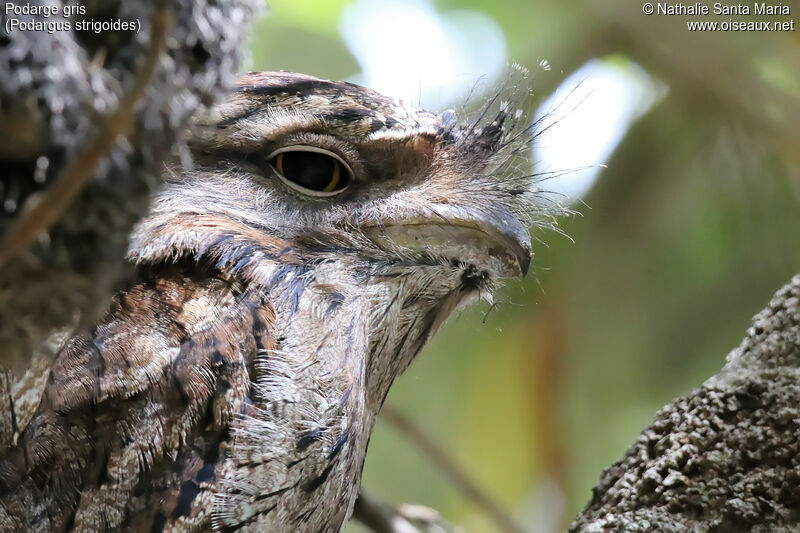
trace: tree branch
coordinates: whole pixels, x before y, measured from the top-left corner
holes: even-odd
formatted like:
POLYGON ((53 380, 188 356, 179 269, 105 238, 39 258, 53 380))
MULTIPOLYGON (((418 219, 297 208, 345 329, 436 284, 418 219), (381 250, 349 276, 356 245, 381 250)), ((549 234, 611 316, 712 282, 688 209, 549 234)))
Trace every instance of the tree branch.
POLYGON ((137 105, 143 97, 163 53, 172 18, 168 1, 160 0, 151 16, 150 33, 151 40, 139 69, 128 92, 123 96, 116 110, 100 121, 96 135, 83 146, 69 165, 65 167, 55 182, 38 197, 30 197, 28 204, 0 241, 0 269, 29 245, 43 231, 53 224, 94 174, 97 167, 102 160, 109 156, 119 137, 131 133, 137 105))
POLYGON ((725 367, 701 387, 667 405, 622 458, 604 472, 590 502, 571 526, 572 532, 622 531, 681 531, 754 532, 797 531, 800 527, 800 389, 800 278, 799 274, 775 295, 767 307, 756 316, 741 345, 728 355, 725 367))
POLYGON ((433 441, 424 431, 398 410, 389 405, 385 405, 381 411, 381 417, 389 422, 423 453, 434 465, 440 469, 456 488, 467 498, 481 508, 500 530, 506 533, 522 533, 522 528, 518 526, 502 507, 459 467, 440 446, 433 441))
POLYGON ((112 18, 141 21, 142 33, 98 32, 89 36, 73 32, 6 31, 0 27, 0 66, 13 67, 0 75, 0 118, 6 137, 0 149, 0 345, 3 349, 0 365, 16 373, 25 371, 34 356, 52 357, 53 346, 44 339, 95 321, 108 304, 109 296, 131 276, 134 267, 124 260, 131 230, 147 209, 151 196, 161 181, 160 169, 197 108, 211 104, 231 86, 247 25, 260 0, 229 0, 221 3, 198 0, 107 0, 86 3, 84 20, 112 18))
POLYGON ((459 529, 446 522, 437 511, 427 507, 416 505, 402 504, 395 506, 387 504, 376 499, 362 489, 356 502, 352 517, 370 530, 377 533, 459 533, 459 529))

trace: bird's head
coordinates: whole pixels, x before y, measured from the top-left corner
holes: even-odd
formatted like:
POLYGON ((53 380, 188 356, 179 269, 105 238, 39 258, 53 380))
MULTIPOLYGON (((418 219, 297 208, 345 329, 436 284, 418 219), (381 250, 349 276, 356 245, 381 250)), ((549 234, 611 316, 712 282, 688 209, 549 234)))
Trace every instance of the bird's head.
POLYGON ((188 157, 166 170, 166 186, 134 237, 131 256, 142 264, 189 258, 213 264, 216 269, 270 293, 284 340, 295 349, 313 351, 331 329, 351 348, 356 345, 369 354, 367 375, 381 367, 381 391, 402 371, 442 321, 456 308, 481 296, 489 297, 498 279, 525 276, 532 258, 528 228, 547 219, 529 173, 517 158, 530 143, 531 131, 516 107, 527 89, 507 85, 474 115, 460 119, 452 110, 439 114, 409 108, 398 101, 351 83, 327 81, 304 75, 280 72, 246 74, 228 100, 196 118, 191 130, 188 157))

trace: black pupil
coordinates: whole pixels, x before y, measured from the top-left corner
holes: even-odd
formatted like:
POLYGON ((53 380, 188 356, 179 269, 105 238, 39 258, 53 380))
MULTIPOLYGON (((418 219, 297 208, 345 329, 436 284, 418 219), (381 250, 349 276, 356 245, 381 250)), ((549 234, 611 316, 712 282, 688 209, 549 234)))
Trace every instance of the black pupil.
POLYGON ((282 167, 284 177, 302 187, 316 191, 324 191, 332 181, 334 174, 335 166, 339 164, 333 157, 320 153, 301 151, 291 151, 282 153, 282 167))

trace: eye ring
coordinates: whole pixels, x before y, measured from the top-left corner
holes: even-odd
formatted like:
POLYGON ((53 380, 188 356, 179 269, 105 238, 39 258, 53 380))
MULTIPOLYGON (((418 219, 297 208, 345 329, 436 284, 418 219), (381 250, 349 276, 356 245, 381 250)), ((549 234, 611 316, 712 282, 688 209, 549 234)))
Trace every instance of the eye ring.
POLYGON ((329 197, 337 195, 345 190, 353 180, 353 172, 350 166, 339 156, 331 151, 313 146, 303 145, 293 145, 280 148, 270 153, 266 159, 280 180, 289 187, 307 196, 316 197, 329 197), (302 153, 318 155, 303 158, 302 153), (320 155, 328 157, 329 161, 325 161, 320 155))

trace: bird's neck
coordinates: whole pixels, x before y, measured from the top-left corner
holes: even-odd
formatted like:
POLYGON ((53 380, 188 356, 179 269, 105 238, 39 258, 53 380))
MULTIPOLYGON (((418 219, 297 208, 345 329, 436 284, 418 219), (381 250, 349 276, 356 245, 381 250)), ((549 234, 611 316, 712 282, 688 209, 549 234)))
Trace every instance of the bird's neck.
POLYGON ((405 370, 452 311, 468 300, 451 279, 443 279, 433 266, 427 273, 422 267, 412 274, 382 275, 352 279, 353 265, 330 263, 318 265, 308 279, 301 298, 297 299, 299 281, 290 281, 295 274, 290 274, 275 305, 280 323, 284 324, 285 332, 282 336, 300 353, 300 360, 314 363, 317 373, 352 385, 351 392, 358 390, 363 397, 364 405, 372 423, 394 381, 405 370), (424 288, 417 285, 420 279, 425 280, 424 288))
POLYGON ((246 520, 270 530, 286 530, 286 516, 314 516, 335 531, 347 517, 356 496, 369 437, 377 414, 393 382, 406 368, 442 322, 463 299, 459 274, 445 266, 415 266, 399 270, 378 263, 364 266, 367 259, 339 259, 340 255, 310 261, 285 242, 228 220, 160 213, 147 219, 138 230, 129 256, 142 263, 170 262, 179 257, 211 265, 244 295, 264 305, 274 316, 263 328, 274 341, 258 344, 250 376, 249 402, 231 422, 230 433, 232 447, 223 467, 234 471, 219 477, 215 512, 225 524, 232 525, 246 520), (277 505, 288 512, 279 515, 269 511, 277 505), (193 228, 200 223, 207 231, 197 232, 193 228), (327 506, 318 506, 324 492, 327 506), (253 515, 240 516, 245 509, 253 515))

